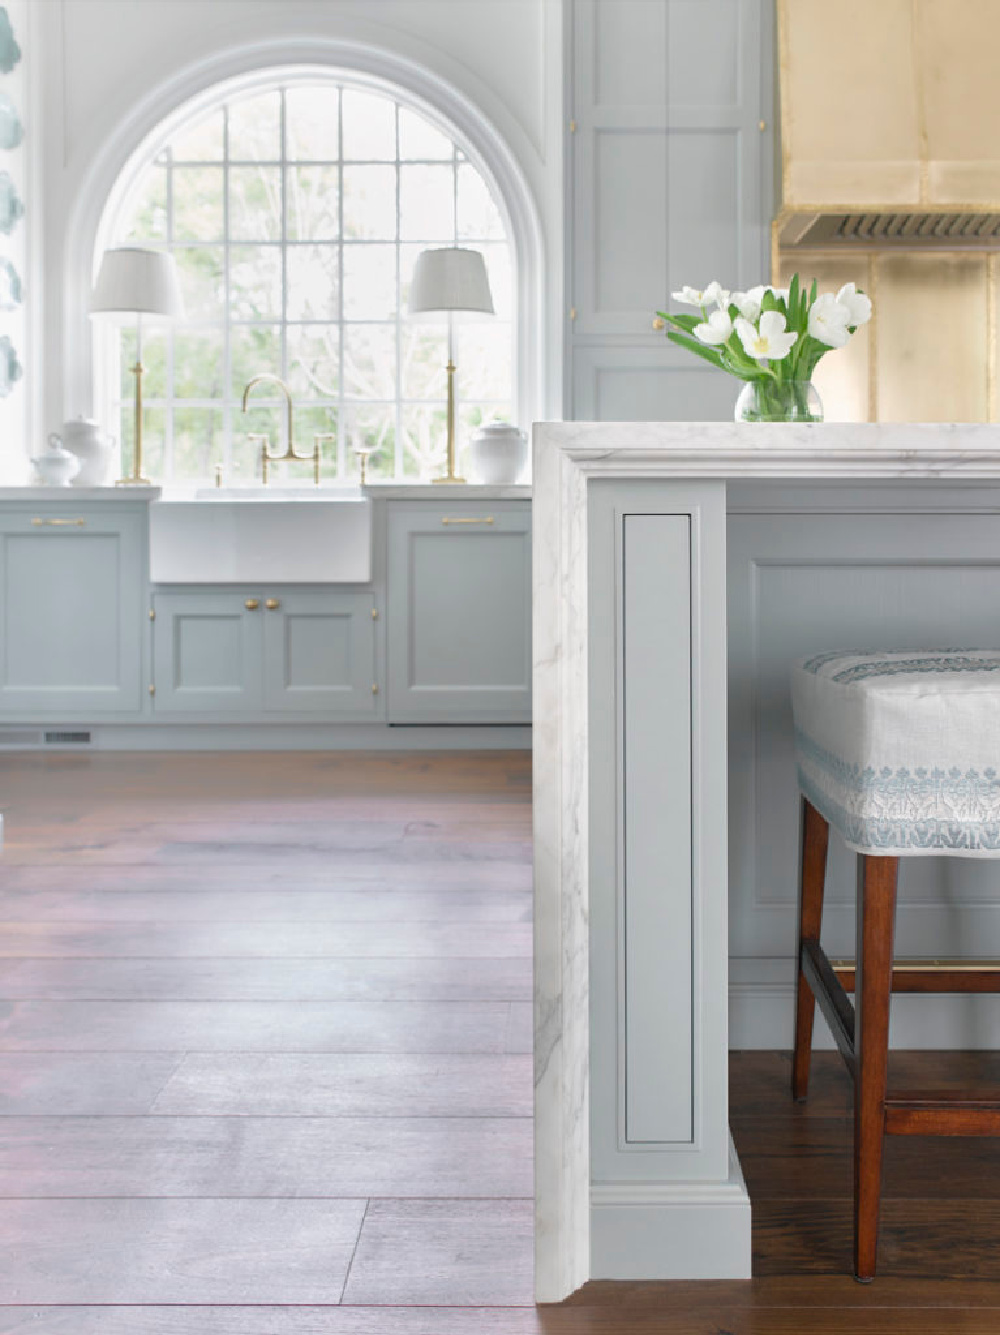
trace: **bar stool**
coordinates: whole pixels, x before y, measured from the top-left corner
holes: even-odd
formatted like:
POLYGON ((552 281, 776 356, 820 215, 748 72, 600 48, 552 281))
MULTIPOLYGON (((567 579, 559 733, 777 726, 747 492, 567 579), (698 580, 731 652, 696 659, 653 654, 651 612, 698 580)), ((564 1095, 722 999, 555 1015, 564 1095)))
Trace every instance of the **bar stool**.
POLYGON ((792 668, 792 699, 801 804, 801 864, 797 1000, 791 1091, 798 1101, 807 1096, 815 1005, 818 1001, 854 1081, 854 1262, 856 1279, 869 1282, 875 1275, 884 1134, 1000 1135, 1000 1093, 951 1092, 931 1094, 886 1092, 891 992, 1000 992, 1000 965, 965 963, 939 968, 926 961, 902 968, 894 964, 893 947, 899 858, 914 856, 1000 857, 1000 651, 935 650, 916 652, 827 652, 797 661, 792 668), (833 966, 819 943, 830 825, 858 855, 857 955, 853 965, 833 966))

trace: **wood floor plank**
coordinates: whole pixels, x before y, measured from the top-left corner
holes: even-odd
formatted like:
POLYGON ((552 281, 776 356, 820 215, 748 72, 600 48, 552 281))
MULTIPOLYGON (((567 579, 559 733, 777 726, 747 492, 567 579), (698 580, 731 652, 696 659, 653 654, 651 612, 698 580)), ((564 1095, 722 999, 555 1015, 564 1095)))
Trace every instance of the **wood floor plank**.
POLYGON ((531 1243, 533 1232, 533 1208, 530 1202, 453 1200, 447 1201, 411 1201, 373 1200, 367 1211, 344 1296, 345 1303, 352 1305, 409 1303, 419 1305, 508 1306, 531 1303, 533 1294, 531 1243))
POLYGON ((4 1240, 5 1289, 8 1301, 19 1303, 141 1304, 146 1303, 339 1303, 365 1209, 365 1201, 263 1200, 127 1200, 0 1200, 0 1235, 4 1240))
MULTIPOLYGON (((524 1117, 533 1114, 532 1059, 527 1056, 374 1056, 299 1054, 191 1055, 182 1059, 157 1097, 152 1110, 161 1114, 208 1116, 401 1116, 524 1117)), ((89 1060, 101 1063, 107 1055, 97 1055, 89 1060)))
POLYGON ((275 1001, 529 1001, 532 993, 532 967, 530 958, 374 958, 338 959, 334 968, 326 959, 0 959, 0 998, 46 1000, 275 1001))
POLYGON ((531 924, 428 923, 384 924, 374 931, 368 924, 312 922, 242 923, 71 922, 39 923, 0 921, 0 957, 91 958, 149 958, 290 957, 297 958, 432 957, 525 957, 531 953, 531 924))
POLYGON ((56 890, 0 889, 0 921, 56 922, 71 921, 187 923, 211 921, 365 923, 376 925, 397 922, 530 923, 532 915, 531 890, 490 887, 439 889, 388 887, 381 884, 348 888, 247 887, 234 880, 232 888, 220 890, 213 886, 177 890, 128 887, 110 891, 86 888, 56 890))
MULTIPOLYGON (((771 1118, 740 1119, 734 1131, 740 1161, 752 1200, 775 1199, 812 1199, 843 1196, 853 1190, 853 1127, 847 1118, 799 1118, 776 1111, 771 1118)), ((883 1193, 885 1197, 937 1199, 1000 1200, 1000 1140, 988 1139, 938 1138, 929 1151, 927 1141, 913 1137, 889 1137, 886 1142, 883 1193)))
POLYGON ((502 1002, 114 1002, 0 1001, 0 1052, 180 1052, 475 1053, 531 1052, 523 1002, 518 1008, 519 1023, 512 1034, 510 1003, 502 1002))
POLYGON ((86 1054, 82 1053, 38 1054, 6 1053, 0 1059, 0 1116, 67 1115, 140 1115, 150 1112, 158 1095, 184 1059, 178 1054, 86 1054))
MULTIPOLYGON (((225 1306, 201 1307, 126 1306, 112 1307, 0 1307, 0 1335, 548 1335, 564 1335, 533 1308, 321 1307, 312 1306, 274 1307, 225 1306)), ((703 1331, 685 1328, 683 1335, 703 1335, 703 1331)), ((719 1335, 717 1330, 705 1329, 704 1335, 719 1335)), ((676 1325, 668 1335, 681 1335, 676 1325)), ((667 1335, 666 1329, 647 1335, 667 1335)))
MULTIPOLYGON (((113 865, 98 862, 88 866, 86 878, 73 877, 73 885, 100 892, 188 891, 200 894, 216 891, 268 890, 278 893, 298 889, 350 890, 366 888, 465 893, 479 889, 531 891, 532 868, 504 862, 484 864, 450 862, 433 866, 374 863, 344 871, 325 864, 301 866, 289 859, 284 866, 241 865, 212 867, 210 874, 197 866, 113 865)), ((34 848, 35 857, 13 866, 5 854, 3 866, 3 887, 12 891, 63 892, 68 888, 66 862, 45 863, 45 849, 34 848)), ((9 837, 6 846, 8 854, 12 844, 9 837)))
MULTIPOLYGON (((1000 1281, 1000 1202, 978 1200, 973 1208, 965 1201, 883 1198, 879 1238, 879 1273, 914 1279, 925 1275, 934 1258, 943 1258, 950 1278, 1000 1281)), ((837 1199, 823 1197, 784 1201, 765 1199, 755 1203, 753 1229, 754 1275, 849 1273, 852 1262, 852 1196, 837 1199)))
POLYGON ((7 1117, 0 1128, 0 1197, 22 1197, 411 1197, 532 1197, 532 1126, 530 1118, 384 1118, 62 1117, 7 1117))

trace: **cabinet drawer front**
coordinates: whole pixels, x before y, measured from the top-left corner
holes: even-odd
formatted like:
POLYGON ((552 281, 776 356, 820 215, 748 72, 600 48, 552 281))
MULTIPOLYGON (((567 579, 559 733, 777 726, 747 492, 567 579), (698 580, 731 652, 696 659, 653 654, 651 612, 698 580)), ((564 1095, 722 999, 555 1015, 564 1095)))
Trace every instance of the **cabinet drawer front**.
POLYGON ((374 598, 371 593, 306 593, 277 594, 265 601, 264 630, 264 707, 269 711, 312 714, 338 717, 373 718, 380 712, 381 700, 376 685, 374 598))
POLYGON ((0 670, 0 712, 47 716, 137 713, 141 707, 142 603, 144 584, 144 517, 140 512, 105 514, 83 507, 22 508, 0 514, 0 640, 4 648, 0 670))
POLYGON ((458 502, 432 506, 401 505, 390 509, 388 532, 388 652, 389 714, 390 722, 529 723, 531 715, 530 591, 531 571, 530 505, 510 502, 463 504, 458 502))
POLYGON ((261 600, 257 598, 257 607, 248 606, 256 600, 241 593, 195 594, 157 594, 154 600, 154 671, 156 712, 225 714, 249 712, 260 708, 261 600))

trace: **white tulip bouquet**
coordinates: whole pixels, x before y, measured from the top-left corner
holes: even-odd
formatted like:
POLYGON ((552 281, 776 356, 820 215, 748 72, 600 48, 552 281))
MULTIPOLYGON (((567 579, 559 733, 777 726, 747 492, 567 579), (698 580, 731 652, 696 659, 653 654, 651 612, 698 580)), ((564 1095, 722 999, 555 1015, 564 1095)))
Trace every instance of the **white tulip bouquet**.
POLYGON ((818 294, 815 280, 807 292, 795 274, 786 290, 762 285, 745 292, 730 292, 714 281, 701 291, 686 286, 672 295, 677 302, 699 308, 700 315, 656 313, 669 326, 668 339, 728 373, 754 386, 752 411, 741 415, 752 420, 821 420, 821 410, 809 407, 810 379, 820 359, 831 349, 843 347, 857 330, 871 319, 872 301, 851 282, 835 293, 818 294))

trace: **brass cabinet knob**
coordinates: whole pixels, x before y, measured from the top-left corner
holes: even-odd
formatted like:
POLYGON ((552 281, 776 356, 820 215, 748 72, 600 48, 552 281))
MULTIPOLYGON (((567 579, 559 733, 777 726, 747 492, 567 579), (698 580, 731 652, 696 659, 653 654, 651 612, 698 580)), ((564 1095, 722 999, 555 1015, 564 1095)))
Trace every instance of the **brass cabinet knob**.
POLYGON ((660 317, 655 317, 652 322, 652 326, 653 330, 659 332, 665 328, 665 321, 660 317))
POLYGON ((259 599, 255 598, 249 598, 245 600, 245 608, 250 611, 256 611, 259 607, 259 599))
POLYGON ((265 601, 265 608, 270 611, 277 610, 280 606, 280 600, 273 598, 267 598, 265 601))

